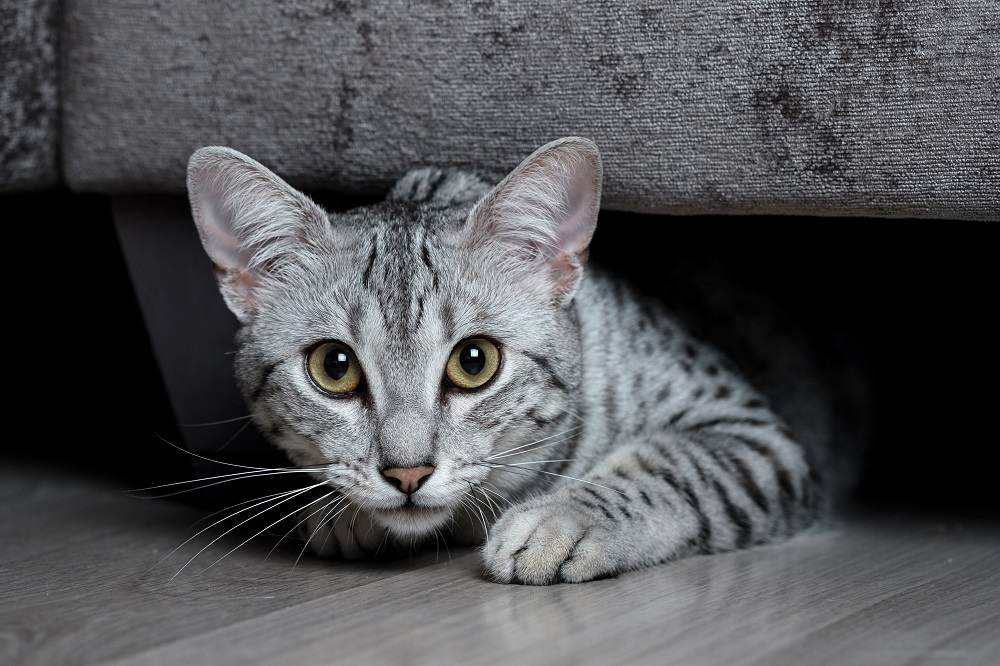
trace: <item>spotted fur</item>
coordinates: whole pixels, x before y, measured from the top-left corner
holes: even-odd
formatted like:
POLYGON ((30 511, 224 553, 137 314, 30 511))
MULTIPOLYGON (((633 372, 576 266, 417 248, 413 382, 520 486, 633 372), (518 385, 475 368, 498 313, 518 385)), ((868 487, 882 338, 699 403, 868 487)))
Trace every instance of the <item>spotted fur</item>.
POLYGON ((432 539, 443 530, 459 540, 482 541, 485 570, 494 581, 538 584, 585 581, 698 553, 713 553, 781 540, 818 522, 828 504, 821 470, 807 450, 829 444, 821 419, 806 424, 808 447, 758 390, 717 350, 691 335, 680 318, 597 269, 583 269, 600 199, 601 166, 596 147, 584 139, 566 139, 541 148, 501 182, 459 170, 428 168, 406 174, 381 204, 329 215, 254 161, 230 149, 202 148, 190 160, 189 185, 194 215, 227 301, 241 322, 235 373, 258 426, 299 465, 323 465, 319 476, 351 503, 351 521, 319 512, 305 523, 319 553, 360 558, 393 544, 432 539), (332 398, 313 387, 305 371, 303 352, 324 339, 350 344, 364 369, 364 391, 353 398, 332 398), (459 340, 484 335, 500 343, 503 361, 495 379, 479 391, 459 392, 441 381, 446 359, 459 340), (403 495, 380 477, 380 468, 435 465, 436 469, 405 509, 403 495))

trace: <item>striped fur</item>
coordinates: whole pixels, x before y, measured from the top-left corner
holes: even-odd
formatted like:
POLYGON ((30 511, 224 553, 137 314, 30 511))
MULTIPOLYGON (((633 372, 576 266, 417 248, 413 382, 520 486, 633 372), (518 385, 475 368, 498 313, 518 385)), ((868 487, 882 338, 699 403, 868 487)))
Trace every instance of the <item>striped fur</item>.
MULTIPOLYGON (((689 334, 678 318, 598 269, 579 280, 600 194, 600 164, 591 143, 570 140, 544 147, 495 188, 485 178, 457 170, 429 168, 410 172, 397 183, 385 203, 329 216, 329 225, 314 225, 314 204, 250 159, 212 148, 197 152, 189 175, 193 211, 227 299, 240 319, 236 375, 258 426, 299 465, 330 465, 322 476, 351 502, 353 519, 336 521, 323 512, 307 521, 318 552, 360 558, 392 543, 409 544, 447 530, 457 540, 487 540, 482 549, 487 574, 497 581, 538 584, 584 581, 689 555, 736 549, 783 539, 814 524, 827 510, 822 475, 786 423, 720 352, 689 334), (350 344, 366 375, 363 395, 347 399, 330 398, 314 389, 304 371, 303 350, 329 339, 350 344), (460 339, 486 335, 500 343, 504 359, 495 379, 479 392, 457 392, 442 385, 444 362, 460 339), (381 467, 433 464, 437 469, 411 500, 421 511, 402 510, 402 495, 379 477, 381 467), (224 214, 205 223, 203 197, 224 214), (241 276, 242 292, 233 289, 233 275, 241 276), (273 227, 263 213, 278 210, 273 227)), ((823 431, 808 436, 826 447, 823 431)))

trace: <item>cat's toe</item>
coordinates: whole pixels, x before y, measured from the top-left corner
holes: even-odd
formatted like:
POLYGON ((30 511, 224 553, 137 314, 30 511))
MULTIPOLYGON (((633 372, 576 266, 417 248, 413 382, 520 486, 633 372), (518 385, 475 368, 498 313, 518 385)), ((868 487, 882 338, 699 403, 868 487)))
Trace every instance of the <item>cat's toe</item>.
POLYGON ((559 582, 574 583, 584 582, 606 577, 614 573, 614 569, 611 565, 612 560, 606 541, 607 533, 594 526, 583 531, 578 537, 571 550, 559 567, 558 578, 559 582))

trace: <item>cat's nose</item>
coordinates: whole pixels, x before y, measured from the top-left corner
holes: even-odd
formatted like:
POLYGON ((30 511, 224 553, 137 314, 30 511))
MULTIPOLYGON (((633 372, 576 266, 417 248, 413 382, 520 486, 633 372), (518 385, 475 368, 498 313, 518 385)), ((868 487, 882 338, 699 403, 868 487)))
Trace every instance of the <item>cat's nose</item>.
POLYGON ((381 473, 386 480, 388 482, 402 492, 408 495, 416 492, 435 470, 434 466, 419 466, 417 467, 403 468, 397 467, 381 469, 381 473))

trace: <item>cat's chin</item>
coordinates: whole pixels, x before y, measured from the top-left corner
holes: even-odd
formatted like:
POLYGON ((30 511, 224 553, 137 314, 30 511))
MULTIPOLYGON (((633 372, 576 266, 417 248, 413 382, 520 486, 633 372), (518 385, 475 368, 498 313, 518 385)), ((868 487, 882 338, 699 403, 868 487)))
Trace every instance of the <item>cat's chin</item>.
POLYGON ((378 509, 371 512, 372 517, 396 536, 414 537, 425 536, 448 521, 452 513, 451 509, 447 507, 427 507, 412 506, 390 509, 378 509))

